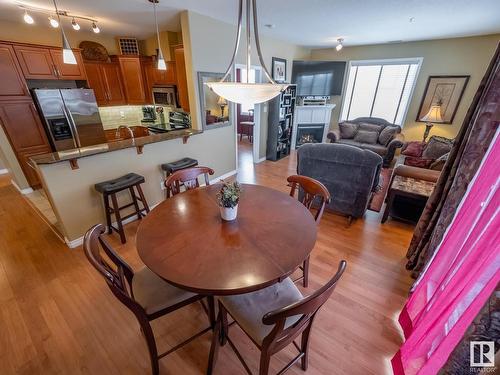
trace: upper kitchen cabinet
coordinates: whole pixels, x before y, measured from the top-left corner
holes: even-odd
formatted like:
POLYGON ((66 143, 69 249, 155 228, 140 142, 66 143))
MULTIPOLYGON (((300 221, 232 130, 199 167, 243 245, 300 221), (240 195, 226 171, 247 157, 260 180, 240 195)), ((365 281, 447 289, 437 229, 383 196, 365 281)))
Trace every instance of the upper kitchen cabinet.
POLYGON ((115 58, 119 64, 126 99, 128 104, 146 104, 147 102, 145 83, 144 83, 140 57, 132 56, 116 56, 115 58))
POLYGON ((185 61, 184 48, 180 47, 175 49, 176 74, 177 82, 177 87, 179 99, 179 105, 187 112, 189 112, 189 100, 188 93, 187 78, 185 61))
POLYGON ((73 50, 77 63, 78 64, 65 64, 63 61, 63 54, 62 49, 50 49, 50 53, 53 62, 56 68, 58 79, 71 80, 85 80, 87 79, 85 70, 81 54, 79 50, 73 50))
POLYGON ((0 44, 0 101, 24 98, 31 98, 20 67, 17 61, 13 47, 8 44, 0 44))
POLYGON ((123 87, 120 70, 118 63, 96 62, 85 62, 85 69, 87 73, 87 80, 89 88, 93 89, 95 94, 98 105, 122 105, 127 103, 123 87))
POLYGON ((175 68, 176 64, 172 61, 166 62, 166 70, 159 70, 157 67, 157 62, 150 58, 146 58, 142 61, 145 74, 147 85, 151 87, 153 86, 170 85, 176 84, 176 70, 175 68))
POLYGON ((23 73, 26 79, 52 79, 85 80, 86 76, 80 51, 76 50, 73 51, 77 61, 77 65, 69 64, 64 64, 62 58, 62 49, 31 46, 19 45, 14 45, 14 49, 23 73))

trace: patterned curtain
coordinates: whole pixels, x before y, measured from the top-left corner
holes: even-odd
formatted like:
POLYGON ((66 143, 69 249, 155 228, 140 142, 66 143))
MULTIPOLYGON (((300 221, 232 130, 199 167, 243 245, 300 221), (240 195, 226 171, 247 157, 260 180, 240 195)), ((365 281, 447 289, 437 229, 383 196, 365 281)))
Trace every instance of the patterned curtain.
POLYGON ((412 271, 412 277, 417 278, 435 251, 441 241, 446 230, 450 224, 456 211, 494 136, 500 120, 500 59, 499 54, 500 46, 498 46, 495 54, 490 64, 467 113, 460 131, 450 152, 449 160, 444 167, 433 192, 428 201, 416 228, 407 253, 408 261, 405 268, 412 271))

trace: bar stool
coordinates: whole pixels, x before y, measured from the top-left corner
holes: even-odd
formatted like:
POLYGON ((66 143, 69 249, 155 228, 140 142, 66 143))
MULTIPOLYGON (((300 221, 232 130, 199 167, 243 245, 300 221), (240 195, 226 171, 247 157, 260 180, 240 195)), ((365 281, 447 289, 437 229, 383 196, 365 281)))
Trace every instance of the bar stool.
MULTIPOLYGON (((173 173, 179 170, 185 169, 197 166, 199 162, 195 159, 194 159, 187 157, 173 162, 161 164, 161 167, 165 174, 165 178, 169 176, 173 173)), ((166 197, 169 198, 171 194, 171 190, 167 187, 166 193, 166 197)))
POLYGON ((143 212, 149 213, 150 210, 140 185, 145 182, 145 178, 142 176, 134 173, 130 173, 115 179, 95 184, 95 189, 99 192, 103 194, 106 216, 106 220, 109 234, 114 230, 119 233, 122 244, 126 243, 125 233, 123 227, 123 221, 135 215, 140 219, 145 215, 143 212), (132 200, 132 202, 120 207, 118 205, 116 194, 127 189, 129 190, 132 200), (120 210, 122 210, 134 206, 135 211, 125 217, 121 217, 120 210), (111 214, 114 214, 116 219, 117 228, 112 225, 111 220, 111 214), (137 201, 141 201, 143 207, 141 210, 137 201), (139 196, 138 198, 134 190, 134 186, 139 196), (109 199, 111 196, 111 208, 109 199))

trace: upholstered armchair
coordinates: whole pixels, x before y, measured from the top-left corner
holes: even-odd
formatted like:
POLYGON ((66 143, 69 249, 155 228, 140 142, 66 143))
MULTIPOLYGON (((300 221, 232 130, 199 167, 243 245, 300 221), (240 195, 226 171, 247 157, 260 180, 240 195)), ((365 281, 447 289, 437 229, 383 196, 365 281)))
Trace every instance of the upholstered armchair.
POLYGON ((327 136, 331 143, 340 143, 358 147, 372 151, 383 157, 383 167, 389 167, 394 157, 396 150, 404 145, 404 137, 401 133, 401 127, 390 123, 384 119, 378 118, 361 117, 354 120, 346 121, 339 123, 339 130, 330 131, 327 136))

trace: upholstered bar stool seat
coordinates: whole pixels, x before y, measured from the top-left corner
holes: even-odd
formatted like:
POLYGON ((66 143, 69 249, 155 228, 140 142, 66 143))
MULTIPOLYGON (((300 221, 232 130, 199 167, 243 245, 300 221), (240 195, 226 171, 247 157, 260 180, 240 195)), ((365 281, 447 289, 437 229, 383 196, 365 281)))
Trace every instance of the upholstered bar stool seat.
POLYGON ((195 159, 190 158, 186 157, 177 161, 161 164, 161 167, 163 171, 165 171, 166 175, 168 176, 176 171, 188 168, 194 167, 198 165, 198 161, 195 159))
POLYGON ((149 213, 149 208, 141 187, 141 184, 145 182, 145 178, 142 176, 135 173, 129 173, 125 175, 114 179, 101 182, 94 185, 94 188, 99 192, 103 194, 105 209, 106 219, 109 235, 114 230, 119 233, 120 237, 122 243, 126 243, 126 239, 122 221, 136 215, 140 219, 144 216, 144 212, 149 213), (117 200, 116 194, 127 189, 129 190, 132 200, 132 202, 120 207, 117 200), (123 217, 122 218, 119 211, 133 206, 135 209, 133 212, 123 217), (111 220, 111 214, 115 215, 117 227, 113 226, 111 220), (142 204, 143 208, 139 208, 139 200, 142 204), (138 197, 134 190, 135 189, 139 195, 138 197))
POLYGON ((115 179, 106 181, 96 184, 95 183, 95 188, 98 192, 105 193, 109 194, 118 192, 128 188, 131 186, 143 183, 145 182, 145 178, 143 176, 133 173, 128 174, 115 179))
MULTIPOLYGON (((219 300, 224 306, 229 313, 238 323, 243 330, 253 339, 256 344, 261 345, 264 338, 271 332, 274 327, 273 325, 265 325, 262 321, 263 316, 267 313, 299 301, 303 299, 303 296, 290 278, 286 279, 267 288, 253 292, 239 295, 219 297, 219 300)), ((285 328, 290 327, 299 320, 302 315, 296 315, 287 318, 285 328)))
POLYGON ((135 300, 143 307, 147 314, 151 314, 169 307, 195 296, 195 294, 176 287, 166 282, 161 278, 155 274, 147 267, 144 267, 138 271, 136 271, 132 280, 132 289, 135 300))

